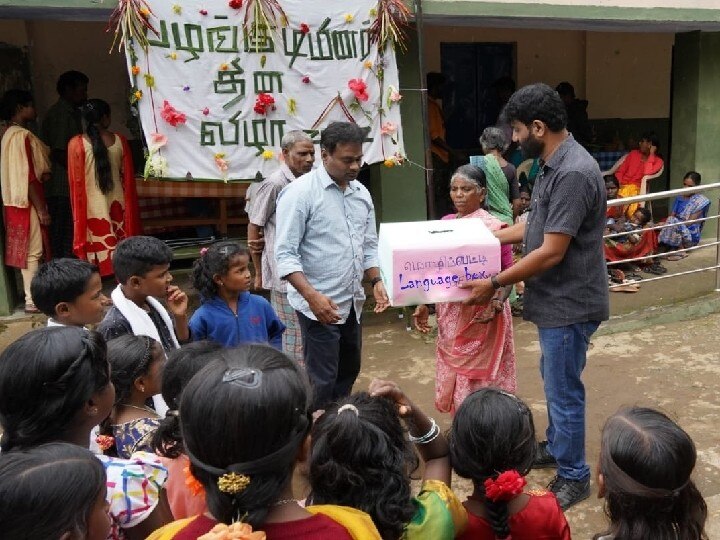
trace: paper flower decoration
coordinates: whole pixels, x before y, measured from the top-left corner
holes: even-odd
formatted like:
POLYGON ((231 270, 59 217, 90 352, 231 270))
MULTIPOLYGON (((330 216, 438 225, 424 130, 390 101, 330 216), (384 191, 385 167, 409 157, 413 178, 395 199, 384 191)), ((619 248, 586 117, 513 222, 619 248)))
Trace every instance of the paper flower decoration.
POLYGON ((230 525, 222 524, 217 524, 207 533, 199 537, 198 540, 266 540, 266 534, 261 531, 253 532, 252 528, 248 523, 237 522, 230 525))
POLYGON ((150 9, 147 7, 141 7, 138 11, 138 12, 143 18, 147 19, 150 17, 151 13, 150 9))
POLYGON ((177 58, 177 52, 174 51, 172 52, 166 56, 168 58, 172 60, 176 60, 177 58))
POLYGON ((300 32, 304 35, 309 33, 310 32, 310 28, 308 24, 304 23, 301 23, 299 27, 300 32))
POLYGON ((226 173, 229 167, 229 162, 223 158, 225 158, 225 153, 215 153, 214 158, 216 165, 221 172, 222 173, 226 173))
POLYGON ((143 92, 140 90, 136 90, 132 95, 131 101, 134 103, 142 99, 143 95, 143 92))
POLYGON ((201 111, 204 116, 208 116, 210 113, 210 109, 207 107, 206 107, 201 110, 203 111, 201 111))
POLYGON ((275 155, 273 151, 268 149, 266 150, 264 150, 261 155, 264 160, 269 160, 273 159, 275 155))
POLYGON ((287 104, 287 108, 288 114, 293 115, 297 114, 297 101, 293 98, 289 98, 287 104))
POLYGON ((200 8, 199 13, 204 16, 208 15, 208 11, 205 9, 201 9, 200 8))
POLYGON ((166 99, 163 103, 163 106, 161 110, 161 118, 169 124, 174 127, 185 124, 187 119, 185 114, 176 110, 166 99))
POLYGON ((174 13, 174 14, 179 15, 182 13, 182 6, 179 4, 173 4, 172 9, 174 13))
POLYGON ((365 82, 360 79, 351 79, 348 83, 348 87, 353 91, 355 98, 359 101, 368 101, 369 96, 367 92, 367 86, 365 82))
POLYGON ((150 140, 149 149, 151 152, 155 152, 160 148, 166 145, 168 140, 166 136, 157 132, 153 132, 155 133, 150 134, 150 140))
POLYGON ((191 88, 190 87, 189 85, 184 85, 182 89, 185 92, 189 92, 191 88))
POLYGON ((395 123, 391 122, 388 121, 381 125, 381 134, 383 135, 387 135, 391 136, 395 134, 397 130, 397 126, 395 123))
POLYGON ((371 8, 369 12, 369 16, 372 17, 377 17, 377 15, 378 13, 376 8, 371 8))
POLYGON ((271 94, 265 93, 260 93, 257 98, 254 107, 254 111, 258 114, 267 114, 268 109, 275 110, 275 100, 271 94))
POLYGON ((344 20, 346 23, 350 23, 354 20, 354 16, 350 13, 346 13, 344 16, 344 20))
POLYGON ((234 9, 238 9, 242 8, 243 2, 242 0, 230 0, 228 4, 230 8, 234 9))
POLYGON ((386 158, 383 163, 385 167, 391 168, 397 166, 403 165, 406 160, 405 156, 399 152, 397 152, 391 156, 386 158))
POLYGON ((369 60, 364 62, 364 67, 367 69, 371 69, 373 67, 373 63, 369 60))
POLYGON ((229 65, 226 63, 224 63, 220 65, 220 71, 227 71, 229 69, 229 65))
POLYGON ((146 161, 143 177, 147 178, 152 177, 166 177, 169 171, 168 166, 168 162, 166 158, 154 152, 151 152, 146 161))
POLYGON ((306 75, 302 77, 301 81, 305 84, 309 84, 311 81, 310 82, 310 77, 307 75, 306 75))
POLYGON ((139 66, 135 65, 133 65, 131 69, 132 74, 136 76, 137 75, 140 73, 141 69, 139 66))
POLYGON ((392 85, 388 85, 388 108, 391 104, 400 102, 402 100, 402 96, 397 89, 392 85))
POLYGON ((153 76, 149 74, 145 74, 144 77, 145 82, 147 87, 150 88, 154 88, 155 86, 155 81, 154 76, 153 76))

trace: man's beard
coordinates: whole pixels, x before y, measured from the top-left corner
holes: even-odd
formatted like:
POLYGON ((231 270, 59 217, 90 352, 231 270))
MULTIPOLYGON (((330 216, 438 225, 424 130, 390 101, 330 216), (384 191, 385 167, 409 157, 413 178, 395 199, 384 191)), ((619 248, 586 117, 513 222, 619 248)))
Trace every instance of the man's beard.
POLYGON ((545 144, 530 133, 525 141, 520 142, 520 148, 524 158, 529 159, 534 159, 539 158, 543 153, 545 144))

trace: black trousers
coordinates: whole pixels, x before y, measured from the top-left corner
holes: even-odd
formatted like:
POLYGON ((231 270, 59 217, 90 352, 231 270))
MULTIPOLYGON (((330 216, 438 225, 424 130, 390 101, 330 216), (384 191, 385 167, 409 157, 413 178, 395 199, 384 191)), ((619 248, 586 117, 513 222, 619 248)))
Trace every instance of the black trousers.
POLYGON ((51 223, 49 227, 49 237, 51 248, 53 258, 74 257, 72 248, 73 244, 73 219, 70 200, 70 197, 47 197, 47 203, 48 209, 51 219, 51 223))
POLYGON ((313 410, 322 409, 328 404, 350 394, 354 383, 360 371, 361 361, 362 332, 360 323, 356 319, 354 308, 352 308, 345 324, 324 324, 309 318, 297 311, 303 340, 305 368, 313 388, 313 410))

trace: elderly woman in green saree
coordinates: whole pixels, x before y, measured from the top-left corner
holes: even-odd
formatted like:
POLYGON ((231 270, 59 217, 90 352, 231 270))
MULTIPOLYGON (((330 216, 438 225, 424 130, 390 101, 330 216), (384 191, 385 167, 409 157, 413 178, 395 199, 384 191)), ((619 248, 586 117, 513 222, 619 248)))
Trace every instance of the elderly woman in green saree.
POLYGON ((507 150, 509 143, 503 129, 496 127, 488 127, 483 132, 479 140, 484 156, 470 156, 470 164, 479 167, 485 174, 487 181, 487 204, 489 212, 498 219, 510 226, 514 224, 514 217, 519 212, 520 202, 519 186, 515 167, 503 158, 503 153, 507 150))

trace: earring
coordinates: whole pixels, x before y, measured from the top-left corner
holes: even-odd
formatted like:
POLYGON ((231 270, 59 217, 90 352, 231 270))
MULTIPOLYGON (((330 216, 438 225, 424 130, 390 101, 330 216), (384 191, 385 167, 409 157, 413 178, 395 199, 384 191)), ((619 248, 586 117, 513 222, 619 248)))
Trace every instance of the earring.
POLYGON ((145 387, 143 386, 140 387, 141 392, 145 392, 145 387))
POLYGON ((96 408, 92 408, 91 411, 91 415, 95 416, 96 415, 98 414, 98 409, 96 408))

